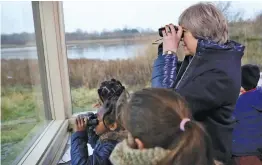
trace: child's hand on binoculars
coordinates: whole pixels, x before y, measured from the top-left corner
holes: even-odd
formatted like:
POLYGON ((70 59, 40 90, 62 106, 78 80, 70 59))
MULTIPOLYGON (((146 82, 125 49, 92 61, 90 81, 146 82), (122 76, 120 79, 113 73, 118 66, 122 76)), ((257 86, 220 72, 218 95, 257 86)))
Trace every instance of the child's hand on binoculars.
POLYGON ((86 129, 87 122, 84 117, 78 116, 76 119, 76 131, 85 131, 86 129))
POLYGON ((174 27, 174 25, 170 24, 165 26, 165 30, 162 31, 163 35, 163 52, 170 51, 176 52, 178 48, 181 38, 183 31, 182 27, 180 26, 178 26, 178 30, 177 33, 174 27))

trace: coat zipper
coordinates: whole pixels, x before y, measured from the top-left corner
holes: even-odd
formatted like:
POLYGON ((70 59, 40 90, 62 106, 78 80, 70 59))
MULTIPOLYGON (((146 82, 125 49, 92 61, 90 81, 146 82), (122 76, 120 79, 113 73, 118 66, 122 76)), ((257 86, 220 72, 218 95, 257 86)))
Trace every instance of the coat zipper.
MULTIPOLYGON (((179 85, 185 74, 190 66, 196 55, 197 54, 195 54, 189 63, 186 69, 181 78, 178 82, 176 86, 175 85, 175 89, 177 89, 179 85)), ((180 67, 178 74, 179 73, 181 69, 180 67)), ((182 62, 182 64, 183 64, 183 63, 182 62)))

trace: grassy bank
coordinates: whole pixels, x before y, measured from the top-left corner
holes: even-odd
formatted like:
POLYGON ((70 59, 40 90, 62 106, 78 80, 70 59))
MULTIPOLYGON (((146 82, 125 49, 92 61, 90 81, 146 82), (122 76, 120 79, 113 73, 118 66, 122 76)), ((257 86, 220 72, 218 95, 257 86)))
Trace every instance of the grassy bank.
POLYGON ((1 163, 4 165, 4 164, 8 165, 13 164, 19 163, 18 162, 39 136, 44 130, 46 127, 48 123, 48 121, 39 121, 41 122, 36 122, 20 124, 5 126, 4 128, 2 125, 1 140, 1 163))
MULTIPOLYGON (((26 150, 34 141, 34 139, 38 137, 37 135, 41 134, 47 124, 48 121, 44 121, 43 114, 44 111, 43 106, 43 100, 38 96, 42 93, 38 90, 38 86, 31 88, 27 86, 16 86, 12 87, 6 87, 2 88, 1 93, 1 164, 11 164, 16 159, 18 155, 22 155, 26 150)), ((93 110, 92 105, 96 102, 97 98, 96 89, 88 89, 83 87, 83 88, 72 89, 72 100, 73 108, 74 112, 93 110)))
MULTIPOLYGON (((31 129, 44 120, 43 115, 44 110, 43 107, 43 103, 42 99, 38 97, 35 88, 24 87, 18 86, 14 87, 2 88, 1 95, 1 140, 1 144, 13 142, 18 142, 22 140, 29 133, 31 129)), ((98 98, 96 89, 90 89, 83 87, 79 88, 71 88, 72 100, 72 104, 73 112, 80 112, 94 110, 92 105, 97 102, 98 98)), ((139 88, 133 87, 128 90, 135 90, 139 88)))

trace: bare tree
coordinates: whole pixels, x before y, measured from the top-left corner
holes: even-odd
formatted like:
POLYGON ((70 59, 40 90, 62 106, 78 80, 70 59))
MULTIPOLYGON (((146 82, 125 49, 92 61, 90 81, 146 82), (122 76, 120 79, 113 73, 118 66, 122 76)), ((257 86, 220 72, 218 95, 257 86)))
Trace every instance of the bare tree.
POLYGON ((237 22, 242 21, 243 16, 244 12, 239 10, 237 11, 233 11, 232 5, 231 1, 213 1, 215 2, 210 2, 213 3, 221 12, 222 10, 222 12, 228 21, 229 22, 237 22))
POLYGON ((213 2, 213 3, 218 9, 222 11, 225 16, 225 17, 229 17, 227 16, 230 15, 231 2, 229 1, 225 2, 227 1, 215 1, 217 2, 213 2))

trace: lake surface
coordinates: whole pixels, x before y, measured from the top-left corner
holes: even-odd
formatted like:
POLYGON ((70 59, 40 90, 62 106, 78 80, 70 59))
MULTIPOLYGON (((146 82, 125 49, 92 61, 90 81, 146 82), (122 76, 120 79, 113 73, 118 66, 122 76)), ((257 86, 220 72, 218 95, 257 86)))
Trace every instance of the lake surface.
MULTIPOLYGON (((113 59, 126 59, 135 56, 144 51, 144 50, 146 46, 145 44, 127 44, 109 45, 105 45, 95 44, 97 45, 92 44, 94 45, 77 46, 79 45, 71 46, 67 46, 67 55, 69 59, 77 59, 81 58, 94 59, 102 59, 106 60, 113 59)), ((5 48, 1 49, 1 58, 4 59, 36 59, 37 57, 37 52, 36 47, 24 47, 22 48, 5 48)))

